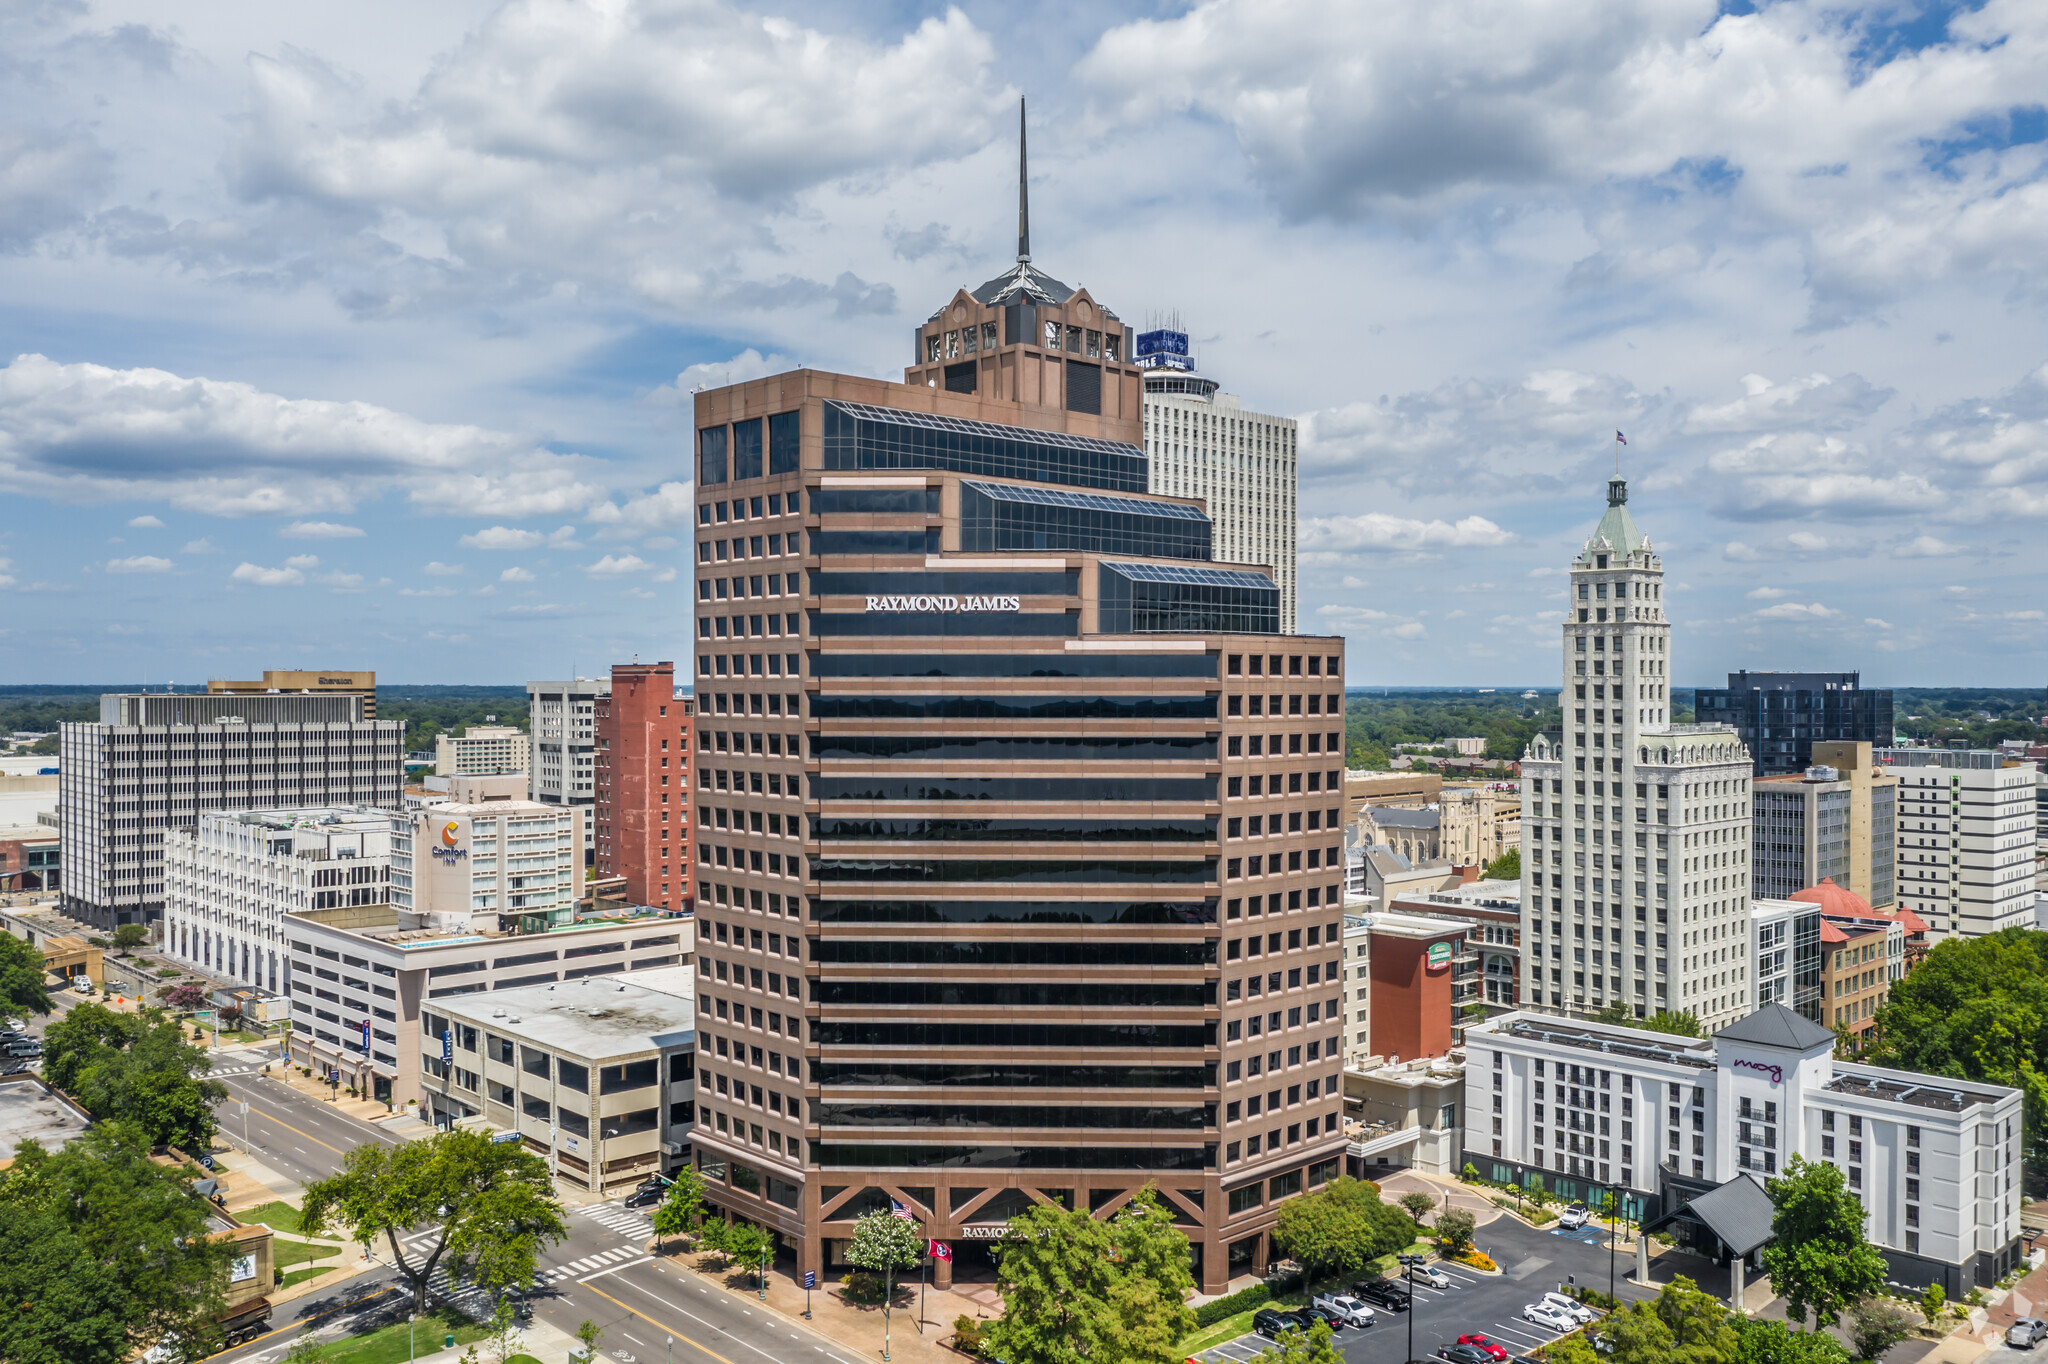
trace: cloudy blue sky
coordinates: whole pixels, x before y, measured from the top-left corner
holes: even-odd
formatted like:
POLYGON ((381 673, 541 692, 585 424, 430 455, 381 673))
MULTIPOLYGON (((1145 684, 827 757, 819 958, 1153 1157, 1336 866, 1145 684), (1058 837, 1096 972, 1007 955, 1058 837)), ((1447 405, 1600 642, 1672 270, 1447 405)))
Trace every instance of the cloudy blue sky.
POLYGON ((279 666, 371 666, 393 682, 521 681, 632 656, 687 658, 687 393, 800 363, 900 378, 912 327, 954 288, 990 276, 1012 250, 1015 98, 1032 97, 1036 257, 1133 319, 1177 308, 1227 389, 1303 423, 1303 625, 1348 635, 1352 683, 1481 684, 1554 679, 1562 562, 1598 516, 1616 428, 1628 432, 1634 512, 1666 556, 1682 684, 1738 667, 1855 667, 1877 683, 2039 685, 2048 672, 2042 538, 2048 507, 2048 6, 1543 0, 1214 0, 1210 3, 729 4, 719 0, 270 3, 13 0, 0 6, 0 681, 194 680, 279 666))

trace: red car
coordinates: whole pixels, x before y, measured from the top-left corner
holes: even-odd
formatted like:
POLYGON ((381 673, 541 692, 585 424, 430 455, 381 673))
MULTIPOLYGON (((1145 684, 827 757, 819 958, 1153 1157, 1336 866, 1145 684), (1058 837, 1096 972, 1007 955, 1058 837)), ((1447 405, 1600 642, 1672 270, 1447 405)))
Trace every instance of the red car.
POLYGON ((1484 1352, 1495 1361, 1507 1361, 1511 1352, 1481 1333, 1470 1333, 1458 1336, 1457 1344, 1471 1346, 1484 1352))

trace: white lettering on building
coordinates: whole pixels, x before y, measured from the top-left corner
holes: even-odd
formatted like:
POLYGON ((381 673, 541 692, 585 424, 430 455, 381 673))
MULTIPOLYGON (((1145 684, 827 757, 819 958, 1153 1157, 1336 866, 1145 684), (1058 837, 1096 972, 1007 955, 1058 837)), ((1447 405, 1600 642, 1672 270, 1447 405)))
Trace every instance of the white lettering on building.
POLYGON ((1020 598, 1016 596, 893 595, 865 597, 865 612, 1017 612, 1021 610, 1020 598))

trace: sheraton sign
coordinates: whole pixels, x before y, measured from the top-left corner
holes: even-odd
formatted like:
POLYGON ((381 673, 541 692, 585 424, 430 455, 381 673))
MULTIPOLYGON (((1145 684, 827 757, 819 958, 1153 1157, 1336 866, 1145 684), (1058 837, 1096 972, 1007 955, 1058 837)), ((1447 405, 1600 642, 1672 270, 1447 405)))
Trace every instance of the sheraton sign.
POLYGON ((865 612, 1019 612, 1021 608, 1019 596, 894 595, 865 597, 865 612))

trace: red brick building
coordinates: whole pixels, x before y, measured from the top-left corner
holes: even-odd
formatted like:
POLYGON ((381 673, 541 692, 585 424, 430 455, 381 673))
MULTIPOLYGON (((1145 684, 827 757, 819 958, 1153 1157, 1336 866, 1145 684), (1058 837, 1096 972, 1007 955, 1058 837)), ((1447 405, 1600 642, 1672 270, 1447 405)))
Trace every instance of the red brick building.
POLYGON ((690 778, 695 702, 675 696, 673 663, 613 665, 611 694, 598 697, 595 704, 596 737, 594 811, 596 876, 623 876, 629 901, 680 911, 694 906, 690 778))

